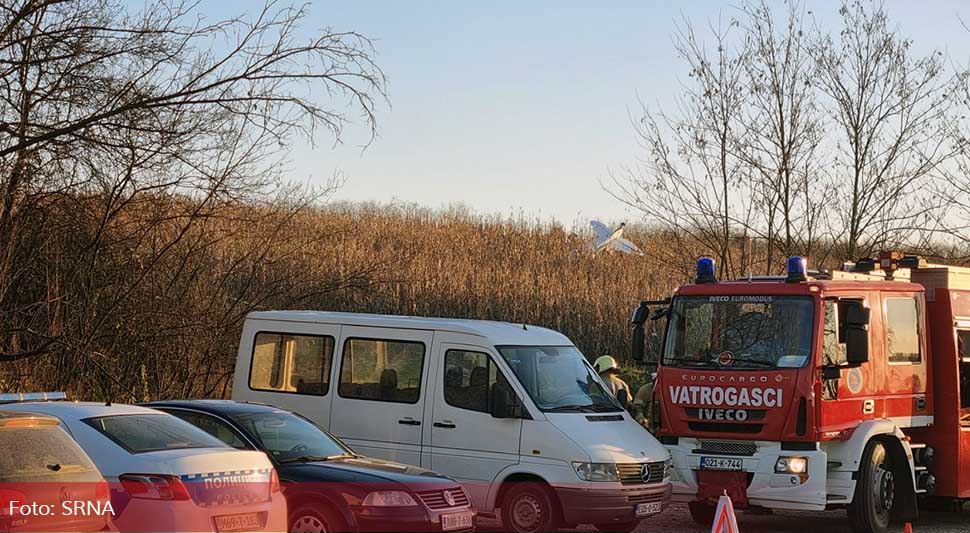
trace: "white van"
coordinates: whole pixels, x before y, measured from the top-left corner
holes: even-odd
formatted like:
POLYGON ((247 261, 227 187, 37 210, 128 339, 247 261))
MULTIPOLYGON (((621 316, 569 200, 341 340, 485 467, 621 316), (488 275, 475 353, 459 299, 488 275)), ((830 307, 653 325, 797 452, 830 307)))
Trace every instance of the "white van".
POLYGON ((303 414, 339 437, 359 453, 431 469, 461 481, 482 514, 499 514, 510 531, 543 531, 586 522, 608 531, 632 531, 643 517, 661 512, 671 495, 668 452, 619 406, 582 354, 565 335, 540 327, 499 322, 304 311, 251 312, 244 326, 235 372, 232 399, 273 404, 303 414))

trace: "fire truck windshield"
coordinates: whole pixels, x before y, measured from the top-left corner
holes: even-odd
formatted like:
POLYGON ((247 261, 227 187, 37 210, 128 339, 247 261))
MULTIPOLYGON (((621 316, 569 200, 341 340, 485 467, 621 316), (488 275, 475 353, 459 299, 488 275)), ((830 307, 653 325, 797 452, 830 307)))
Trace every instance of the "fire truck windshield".
POLYGON ((814 319, 814 302, 810 297, 761 295, 753 296, 736 295, 677 297, 673 304, 662 364, 670 367, 735 369, 800 368, 810 360, 814 319))

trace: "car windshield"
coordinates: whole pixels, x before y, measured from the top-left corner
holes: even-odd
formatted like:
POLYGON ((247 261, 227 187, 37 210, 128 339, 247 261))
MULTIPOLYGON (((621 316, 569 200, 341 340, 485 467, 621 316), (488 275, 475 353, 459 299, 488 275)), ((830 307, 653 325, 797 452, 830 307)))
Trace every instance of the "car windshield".
POLYGON ((319 461, 338 457, 355 455, 349 448, 311 422, 299 416, 283 411, 257 412, 232 415, 232 419, 242 426, 259 441, 261 448, 279 463, 309 461, 319 461))
POLYGON ((224 443, 200 429, 169 414, 159 413, 155 414, 127 414, 95 417, 82 420, 132 454, 169 450, 214 447, 228 447, 224 443))
POLYGON ((531 398, 542 411, 551 412, 615 412, 623 410, 616 400, 604 387, 579 350, 572 346, 506 346, 497 348, 531 398))
POLYGON ((811 297, 758 295, 760 296, 699 296, 677 297, 672 309, 663 360, 665 366, 682 368, 709 367, 725 369, 800 368, 810 359, 814 326, 814 303, 811 297))

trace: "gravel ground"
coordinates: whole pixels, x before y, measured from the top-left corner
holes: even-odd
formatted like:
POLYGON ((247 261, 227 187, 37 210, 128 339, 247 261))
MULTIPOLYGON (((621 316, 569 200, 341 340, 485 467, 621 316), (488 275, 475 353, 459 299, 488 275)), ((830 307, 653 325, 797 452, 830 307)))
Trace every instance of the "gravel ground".
MULTIPOLYGON (((738 514, 739 530, 744 533, 752 532, 851 533, 844 511, 811 512, 793 511, 781 511, 771 515, 749 515, 742 512, 738 514)), ((637 531, 641 532, 688 533, 710 533, 710 527, 704 528, 695 525, 691 519, 686 504, 673 504, 663 514, 643 521, 637 531)), ((912 525, 914 533, 970 533, 970 512, 964 511, 963 513, 928 511, 921 511, 920 520, 912 525)), ((501 530, 498 521, 482 520, 479 531, 496 532, 501 530)), ((576 531, 596 531, 591 528, 585 527, 576 531)), ((902 532, 902 527, 896 527, 895 531, 902 532)))

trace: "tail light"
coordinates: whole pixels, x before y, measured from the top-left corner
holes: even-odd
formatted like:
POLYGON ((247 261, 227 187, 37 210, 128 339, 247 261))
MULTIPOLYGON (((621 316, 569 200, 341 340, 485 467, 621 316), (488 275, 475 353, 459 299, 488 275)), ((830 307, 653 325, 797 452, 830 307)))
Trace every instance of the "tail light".
POLYGON ((13 511, 11 503, 14 502, 29 503, 30 501, 26 494, 20 491, 11 489, 0 489, 0 516, 9 515, 13 511))
POLYGON ((187 500, 192 499, 187 488, 177 476, 154 474, 126 474, 119 477, 122 485, 126 492, 133 498, 155 499, 162 500, 187 500))
POLYGON ((95 498, 99 500, 106 500, 110 499, 110 488, 108 482, 105 480, 101 480, 96 484, 95 491, 95 498))
POLYGON ((270 493, 273 494, 281 492, 280 482, 277 471, 276 472, 275 468, 271 470, 270 479, 270 493))

